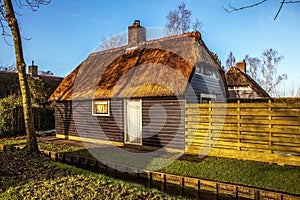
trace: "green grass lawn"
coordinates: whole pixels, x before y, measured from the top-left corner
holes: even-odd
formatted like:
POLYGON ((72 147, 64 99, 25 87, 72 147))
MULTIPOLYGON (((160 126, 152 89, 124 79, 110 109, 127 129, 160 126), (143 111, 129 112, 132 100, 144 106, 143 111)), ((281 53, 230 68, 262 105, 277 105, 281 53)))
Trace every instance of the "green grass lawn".
MULTIPOLYGON (((288 166, 280 166, 275 164, 271 164, 259 162, 238 160, 234 159, 211 157, 207 157, 201 162, 196 162, 185 160, 176 160, 168 166, 161 169, 161 172, 198 178, 211 180, 254 187, 295 194, 300 194, 300 167, 288 166)), ((84 147, 80 147, 68 144, 39 143, 39 148, 59 152, 68 152, 86 157, 92 157, 88 151, 84 147)), ((114 157, 120 157, 120 155, 114 155, 113 151, 103 154, 102 158, 108 161, 116 161, 114 157)), ((158 165, 165 161, 161 158, 152 160, 154 165, 158 165)), ((12 140, 10 143, 14 143, 12 140)))
POLYGON ((268 189, 282 192, 286 192, 294 194, 300 194, 300 167, 286 166, 281 166, 274 164, 270 164, 259 162, 238 160, 234 159, 223 158, 213 157, 207 157, 204 161, 200 162, 193 162, 182 160, 177 160, 167 167, 164 168, 160 171, 167 173, 193 177, 205 179, 236 184, 268 189))
POLYGON ((0 153, 0 175, 0 199, 8 200, 29 199, 102 199, 183 199, 180 197, 173 197, 154 189, 134 186, 124 181, 112 178, 106 176, 63 164, 49 161, 48 159, 41 155, 32 156, 20 151, 21 152, 4 152, 0 153))
POLYGON ((38 145, 39 145, 39 149, 47 150, 51 151, 60 152, 76 152, 80 153, 81 152, 83 156, 88 156, 88 152, 85 147, 82 147, 68 144, 58 143, 59 144, 51 143, 47 143, 39 142, 38 145))
MULTIPOLYGON (((275 164, 271 164, 259 162, 213 157, 207 157, 202 162, 198 162, 183 160, 176 160, 168 166, 161 169, 161 172, 198 178, 230 183, 242 185, 267 189, 281 192, 285 192, 295 194, 300 194, 300 167, 288 166, 280 166, 275 164)), ((44 149, 51 150, 69 152, 87 157, 92 157, 87 150, 82 147, 78 147, 64 144, 40 144, 40 147, 44 149)), ((117 155, 114 156, 112 152, 109 154, 104 156, 108 161, 113 159, 113 157, 121 157, 117 155)), ((163 162, 163 158, 153 159, 153 164, 160 164, 163 162)))
POLYGON ((25 144, 26 143, 26 139, 17 139, 19 140, 13 139, 1 139, 0 141, 0 145, 8 145, 21 144, 25 144))

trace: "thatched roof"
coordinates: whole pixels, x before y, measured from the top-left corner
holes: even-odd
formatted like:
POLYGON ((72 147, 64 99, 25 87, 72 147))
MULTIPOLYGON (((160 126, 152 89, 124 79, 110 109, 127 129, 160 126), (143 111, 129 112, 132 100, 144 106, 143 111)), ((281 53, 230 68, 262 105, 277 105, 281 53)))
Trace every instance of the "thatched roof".
POLYGON ((129 48, 123 47, 90 54, 78 67, 65 78, 49 99, 51 101, 59 101, 77 99, 96 99, 113 98, 136 97, 150 97, 165 96, 184 95, 195 66, 200 63, 204 63, 222 70, 217 64, 201 39, 200 33, 195 32, 149 41, 141 42, 137 48, 129 48))
POLYGON ((243 71, 237 67, 231 67, 225 74, 225 76, 228 88, 239 87, 245 87, 249 86, 259 97, 270 97, 268 93, 254 80, 247 74, 243 71))

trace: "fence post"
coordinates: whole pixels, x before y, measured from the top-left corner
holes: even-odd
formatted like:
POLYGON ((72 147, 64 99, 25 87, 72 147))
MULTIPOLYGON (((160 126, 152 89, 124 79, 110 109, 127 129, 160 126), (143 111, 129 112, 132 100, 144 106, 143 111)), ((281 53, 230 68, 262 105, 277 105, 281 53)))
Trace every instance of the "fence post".
POLYGON ((41 110, 43 110, 39 107, 37 111, 38 119, 37 118, 38 122, 38 129, 41 129, 41 110))
POLYGON ((272 102, 270 98, 268 101, 268 107, 269 117, 268 115, 269 123, 269 127, 268 125, 269 129, 269 143, 270 153, 273 154, 273 149, 272 144, 273 146, 272 137, 272 102))
POLYGON ((198 199, 200 199, 201 187, 201 183, 199 178, 198 180, 198 199))
POLYGON ((237 100, 237 123, 238 121, 237 126, 237 132, 238 146, 238 150, 241 151, 241 127, 240 118, 241 120, 240 111, 241 111, 240 104, 240 100, 237 100))
POLYGON ((238 198, 239 194, 238 196, 239 190, 238 186, 236 186, 235 189, 235 200, 238 200, 239 196, 238 198))
POLYGON ((214 147, 213 146, 213 142, 212 127, 213 127, 212 120, 212 105, 210 100, 209 103, 209 109, 208 107, 209 114, 208 112, 209 118, 209 134, 210 140, 209 145, 210 143, 210 148, 214 147))

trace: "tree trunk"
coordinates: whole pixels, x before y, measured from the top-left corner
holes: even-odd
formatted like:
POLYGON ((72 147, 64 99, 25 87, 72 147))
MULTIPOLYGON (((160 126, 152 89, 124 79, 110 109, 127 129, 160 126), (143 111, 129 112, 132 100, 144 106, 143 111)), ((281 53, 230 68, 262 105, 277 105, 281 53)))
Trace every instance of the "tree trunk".
POLYGON ((22 96, 24 119, 26 130, 27 140, 26 147, 27 151, 32 152, 38 152, 37 138, 35 132, 34 124, 31 105, 31 100, 29 87, 26 72, 26 66, 23 55, 22 43, 21 36, 18 23, 15 15, 11 0, 4 0, 5 7, 6 13, 6 19, 10 28, 12 35, 14 43, 15 54, 19 80, 20 88, 22 96))

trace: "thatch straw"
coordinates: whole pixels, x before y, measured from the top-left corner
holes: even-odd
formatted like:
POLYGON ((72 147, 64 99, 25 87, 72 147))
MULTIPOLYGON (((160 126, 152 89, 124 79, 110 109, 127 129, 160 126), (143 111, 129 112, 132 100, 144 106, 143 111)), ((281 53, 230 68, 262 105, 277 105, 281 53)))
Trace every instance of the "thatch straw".
POLYGON ((265 97, 269 98, 270 97, 268 93, 254 80, 247 74, 237 67, 231 67, 225 74, 227 84, 228 88, 239 87, 245 87, 249 86, 252 90, 256 92, 259 97, 265 97))
POLYGON ((212 57, 201 39, 200 34, 196 32, 178 36, 174 36, 157 40, 143 42, 135 49, 126 50, 126 47, 119 48, 91 54, 88 58, 81 63, 73 72, 66 77, 49 99, 51 101, 57 101, 77 99, 97 99, 135 97, 159 97, 166 96, 183 95, 187 89, 187 85, 192 75, 196 63, 205 62, 222 70, 216 63, 212 57))

